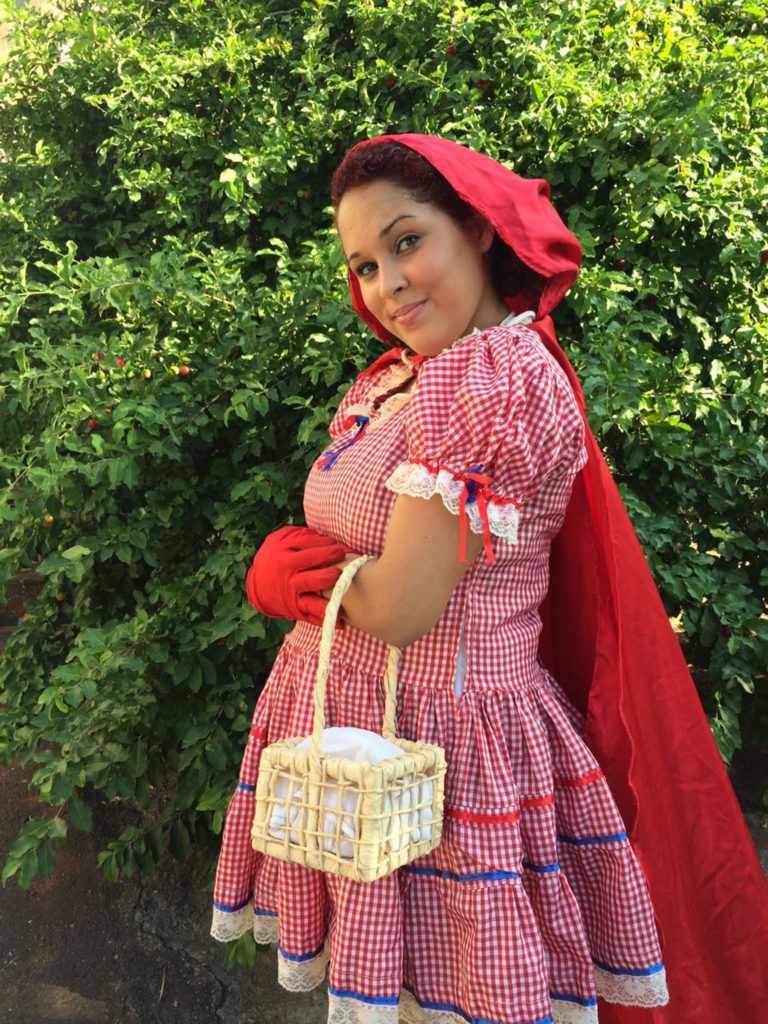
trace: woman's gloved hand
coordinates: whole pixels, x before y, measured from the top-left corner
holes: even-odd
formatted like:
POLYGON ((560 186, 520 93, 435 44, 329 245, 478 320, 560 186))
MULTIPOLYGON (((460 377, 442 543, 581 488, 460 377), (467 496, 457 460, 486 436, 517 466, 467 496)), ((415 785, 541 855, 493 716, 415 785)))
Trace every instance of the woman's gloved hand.
POLYGON ((341 572, 335 564, 343 561, 348 551, 342 544, 308 527, 286 526, 268 535, 257 552, 247 575, 247 591, 249 602, 265 615, 321 625, 327 603, 321 592, 334 586, 341 572))

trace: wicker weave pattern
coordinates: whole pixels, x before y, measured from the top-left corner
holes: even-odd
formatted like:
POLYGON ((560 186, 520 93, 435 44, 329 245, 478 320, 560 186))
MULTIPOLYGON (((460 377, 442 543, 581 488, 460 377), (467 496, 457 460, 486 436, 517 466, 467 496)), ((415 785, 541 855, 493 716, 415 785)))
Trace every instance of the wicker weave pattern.
POLYGON ((442 814, 446 765, 443 750, 435 745, 395 738, 395 717, 399 650, 391 648, 385 679, 385 708, 382 734, 403 749, 403 755, 374 763, 323 755, 321 745, 324 726, 324 700, 336 619, 343 596, 359 568, 369 559, 365 555, 348 566, 337 583, 326 612, 320 648, 311 750, 296 749, 303 738, 288 738, 272 744, 262 751, 257 782, 252 841, 254 849, 276 858, 362 882, 373 881, 436 848, 442 836, 442 814), (274 828, 276 817, 287 819, 281 829, 274 828))

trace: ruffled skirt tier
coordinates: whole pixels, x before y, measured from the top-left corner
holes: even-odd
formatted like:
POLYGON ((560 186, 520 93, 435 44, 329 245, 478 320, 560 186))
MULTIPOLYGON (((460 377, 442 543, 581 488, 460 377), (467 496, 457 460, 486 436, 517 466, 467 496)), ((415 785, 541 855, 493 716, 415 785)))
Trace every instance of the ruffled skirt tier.
MULTIPOLYGON (((309 990, 329 977, 329 1024, 467 1024, 597 1024, 597 996, 625 1005, 659 1006, 668 999, 653 911, 644 878, 603 775, 579 733, 579 721, 552 679, 541 669, 538 681, 520 688, 505 686, 468 687, 457 700, 452 689, 429 687, 401 677, 398 725, 400 735, 442 745, 448 761, 443 842, 430 854, 378 882, 360 884, 268 858, 251 850, 250 832, 260 752, 267 743, 311 732, 316 656, 309 644, 296 643, 293 636, 285 641, 256 709, 238 785, 228 809, 215 891, 213 936, 228 941, 251 929, 258 942, 278 942, 279 982, 290 990, 309 990)), ((383 707, 382 677, 368 665, 339 659, 333 663, 326 699, 327 724, 380 730, 383 707)))

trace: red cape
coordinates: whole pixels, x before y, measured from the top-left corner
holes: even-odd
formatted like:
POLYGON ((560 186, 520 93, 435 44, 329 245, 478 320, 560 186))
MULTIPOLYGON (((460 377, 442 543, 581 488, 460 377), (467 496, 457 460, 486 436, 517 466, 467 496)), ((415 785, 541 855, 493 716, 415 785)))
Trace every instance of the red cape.
MULTIPOLYGON (((585 739, 603 768, 647 877, 662 936, 670 1004, 650 1011, 600 1003, 600 1022, 617 1024, 764 1024, 768 1019, 768 886, 689 672, 621 498, 595 438, 588 429, 589 462, 575 482, 564 525, 552 547, 550 592, 542 610, 545 626, 540 645, 542 659, 587 717, 585 739)), ((586 420, 584 398, 575 371, 555 340, 550 318, 532 324, 567 374, 586 420)))
MULTIPOLYGON (((577 477, 563 528, 552 546, 550 589, 542 611, 541 659, 586 716, 585 738, 603 768, 649 883, 662 938, 670 1003, 653 1011, 600 1002, 600 1024, 767 1024, 768 1016, 768 887, 686 664, 628 516, 599 447, 587 424, 588 463, 577 477)), ((569 378, 586 423, 584 397, 575 371, 557 343, 549 314, 577 277, 582 251, 549 202, 549 187, 545 181, 523 179, 495 161, 446 139, 410 134, 363 141, 359 147, 392 140, 419 152, 445 177, 458 194, 488 219, 502 238, 539 277, 531 294, 506 300, 515 313, 533 308, 538 318, 532 325, 569 378)), ((400 344, 366 308, 354 275, 349 274, 354 309, 381 339, 400 344)))

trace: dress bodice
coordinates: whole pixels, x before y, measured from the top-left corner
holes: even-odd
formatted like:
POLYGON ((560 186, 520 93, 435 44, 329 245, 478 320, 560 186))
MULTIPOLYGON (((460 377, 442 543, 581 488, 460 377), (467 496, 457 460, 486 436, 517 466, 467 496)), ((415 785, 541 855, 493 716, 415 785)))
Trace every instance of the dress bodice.
MULTIPOLYGON (((344 399, 331 427, 332 445, 311 469, 305 490, 304 507, 307 524, 362 553, 378 555, 383 549, 388 521, 398 492, 427 498, 438 491, 449 508, 458 513, 465 474, 481 464, 490 478, 487 503, 494 561, 482 551, 462 579, 435 627, 405 650, 402 673, 411 685, 437 687, 455 685, 459 670, 462 689, 522 686, 538 680, 539 607, 547 592, 549 547, 563 520, 574 477, 585 461, 582 421, 568 383, 535 334, 523 327, 482 332, 462 340, 460 345, 418 367, 406 363, 388 364, 380 372, 359 379, 344 399), (416 386, 408 391, 408 377, 416 376, 416 386), (360 416, 370 420, 362 430, 360 416)), ((337 657, 384 658, 384 644, 351 627, 339 639, 337 657)), ((477 508, 469 504, 470 527, 478 533, 483 527, 477 508)), ((298 634, 315 628, 298 626, 298 634)))

